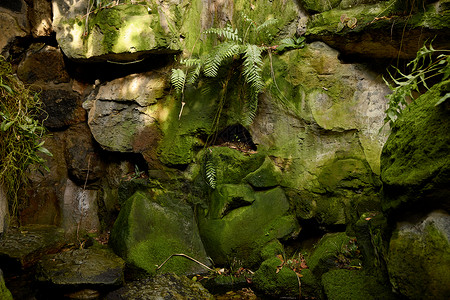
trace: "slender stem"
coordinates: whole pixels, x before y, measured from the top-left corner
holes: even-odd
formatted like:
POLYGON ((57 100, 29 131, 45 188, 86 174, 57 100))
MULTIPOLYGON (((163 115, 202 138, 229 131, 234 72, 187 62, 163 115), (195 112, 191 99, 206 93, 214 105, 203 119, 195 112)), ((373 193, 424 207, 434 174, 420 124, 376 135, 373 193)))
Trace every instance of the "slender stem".
POLYGON ((168 257, 162 264, 158 266, 157 271, 170 259, 175 256, 179 256, 184 257, 198 264, 211 271, 216 272, 218 272, 217 271, 211 268, 197 260, 185 254, 181 254, 183 253, 179 254, 173 254, 168 257))

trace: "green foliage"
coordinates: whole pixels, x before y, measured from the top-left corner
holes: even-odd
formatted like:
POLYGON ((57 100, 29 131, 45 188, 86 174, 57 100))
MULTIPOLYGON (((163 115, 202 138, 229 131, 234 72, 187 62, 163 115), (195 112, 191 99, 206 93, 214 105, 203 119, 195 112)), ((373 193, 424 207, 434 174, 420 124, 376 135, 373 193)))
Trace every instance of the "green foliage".
POLYGON ((208 185, 213 189, 217 188, 216 187, 216 167, 213 160, 212 155, 206 155, 205 158, 205 178, 208 185))
POLYGON ((51 153, 45 148, 42 140, 46 132, 46 130, 40 121, 36 120, 38 115, 42 115, 43 111, 41 108, 42 103, 37 94, 30 91, 13 75, 11 65, 2 57, 0 57, 0 153, 0 185, 5 188, 12 210, 13 215, 17 213, 18 197, 18 193, 21 186, 27 182, 27 172, 30 166, 35 165, 40 166, 49 171, 44 159, 39 154, 39 152, 51 156, 51 153))
MULTIPOLYGON (((219 40, 217 45, 205 53, 199 58, 192 58, 179 62, 185 66, 184 70, 179 68, 173 69, 171 76, 171 82, 177 92, 181 94, 183 100, 185 85, 193 85, 197 83, 201 74, 208 78, 219 78, 222 69, 229 70, 228 74, 222 83, 222 89, 220 105, 223 105, 226 95, 226 90, 233 74, 238 73, 244 78, 243 90, 246 94, 245 101, 245 107, 242 121, 244 125, 249 125, 253 120, 256 114, 259 94, 263 91, 264 86, 264 82, 262 78, 262 56, 264 51, 267 47, 257 45, 247 42, 246 38, 250 30, 253 29, 257 35, 269 27, 277 23, 277 19, 269 19, 262 24, 257 26, 255 22, 246 16, 243 18, 248 24, 243 38, 239 31, 228 24, 225 28, 211 28, 205 31, 205 34, 218 36, 219 40)), ((213 126, 217 126, 218 119, 217 117, 213 126)))
MULTIPOLYGON (((425 44, 417 53, 416 58, 406 65, 412 69, 408 74, 403 74, 398 68, 393 67, 400 76, 396 78, 389 72, 393 85, 384 78, 386 83, 392 91, 392 94, 388 95, 389 105, 386 114, 385 122, 392 124, 401 115, 402 111, 407 105, 407 100, 410 99, 411 101, 415 99, 413 92, 421 93, 421 89, 429 90, 431 86, 429 82, 437 83, 434 77, 439 76, 440 81, 446 80, 450 78, 450 55, 445 53, 450 52, 450 50, 435 50, 430 43, 429 48, 425 44)), ((450 93, 447 92, 437 101, 435 105, 441 104, 450 97, 450 93)))

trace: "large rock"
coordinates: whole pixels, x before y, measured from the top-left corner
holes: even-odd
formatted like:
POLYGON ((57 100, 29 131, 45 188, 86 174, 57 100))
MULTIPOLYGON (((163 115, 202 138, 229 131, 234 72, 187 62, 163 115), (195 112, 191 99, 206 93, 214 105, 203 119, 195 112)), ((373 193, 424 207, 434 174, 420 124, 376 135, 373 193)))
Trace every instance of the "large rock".
POLYGON ((276 77, 267 80, 269 93, 261 97, 258 114, 250 130, 253 140, 258 146, 258 153, 265 152, 282 172, 280 184, 285 188, 299 218, 304 219, 314 219, 325 225, 342 224, 357 220, 364 211, 379 210, 380 200, 377 194, 380 186, 377 175, 380 171, 380 154, 387 135, 387 129, 380 130, 384 123, 388 89, 383 82, 364 66, 355 64, 344 64, 338 60, 338 52, 319 42, 315 42, 302 49, 289 51, 266 62, 264 71, 269 75, 272 69, 276 77))
MULTIPOLYGON (((206 253, 200 238, 192 209, 182 201, 183 195, 159 189, 151 189, 147 192, 141 191, 137 192, 125 202, 111 231, 110 244, 116 253, 122 257, 129 263, 150 273, 155 274, 157 266, 161 265, 171 254, 185 254, 205 264, 210 265, 206 257, 206 253)), ((204 267, 184 257, 177 256, 171 258, 159 271, 164 272, 175 272, 179 274, 190 274, 208 271, 204 267)))
POLYGON ((382 164, 382 176, 384 196, 383 201, 383 209, 388 210, 404 211, 407 206, 409 210, 428 211, 433 208, 439 208, 450 209, 450 187, 449 183, 450 167, 450 123, 448 102, 437 106, 434 105, 444 94, 449 92, 449 80, 434 86, 426 93, 410 104, 403 114, 395 123, 390 136, 384 147, 381 158, 382 164))
POLYGON ((67 0, 53 0, 53 24, 57 40, 64 53, 71 59, 86 59, 131 61, 139 59, 143 55, 153 53, 174 53, 180 50, 179 39, 177 35, 177 28, 180 21, 182 8, 179 1, 173 1, 170 6, 159 6, 157 1, 146 1, 144 5, 140 4, 126 4, 95 7, 87 0, 78 1, 74 4, 67 0))
POLYGON ((389 246, 389 251, 387 259, 387 264, 390 280, 395 290, 410 299, 447 299, 450 295, 450 275, 448 271, 450 267, 450 214, 440 211, 436 211, 431 213, 424 219, 414 222, 403 222, 397 224, 397 228, 393 234, 389 246))
POLYGON ((227 264, 233 259, 239 259, 245 266, 254 266, 262 261, 261 250, 266 244, 275 239, 288 239, 298 235, 300 228, 294 216, 289 214, 289 203, 281 188, 277 188, 261 192, 254 192, 250 187, 246 186, 228 184, 218 186, 211 199, 208 210, 200 212, 198 217, 200 232, 208 254, 216 264, 227 264))
POLYGON ((110 151, 129 152, 136 152, 140 153, 156 147, 156 145, 161 135, 160 130, 157 125, 157 119, 160 114, 156 103, 165 96, 165 89, 167 84, 162 73, 158 72, 151 72, 138 75, 134 74, 102 84, 97 91, 94 91, 83 105, 89 112, 88 119, 88 123, 95 140, 105 149, 110 151), (110 128, 106 132, 104 128, 110 128))

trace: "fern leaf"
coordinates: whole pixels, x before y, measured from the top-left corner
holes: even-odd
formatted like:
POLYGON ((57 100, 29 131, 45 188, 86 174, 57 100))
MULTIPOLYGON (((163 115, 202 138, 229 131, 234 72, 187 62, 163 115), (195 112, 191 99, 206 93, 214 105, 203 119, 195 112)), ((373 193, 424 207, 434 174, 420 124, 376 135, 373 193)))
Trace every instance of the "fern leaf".
POLYGON ((180 69, 172 69, 171 80, 171 82, 175 89, 177 93, 182 93, 183 90, 185 85, 185 81, 186 77, 184 71, 180 69))
POLYGON ((277 23, 278 21, 277 19, 274 18, 266 20, 263 24, 259 25, 256 29, 256 32, 260 32, 260 31, 269 27, 277 23))
POLYGON ((216 185, 216 169, 213 161, 210 155, 208 155, 204 158, 206 159, 205 166, 205 175, 207 184, 213 189, 215 189, 216 185))
POLYGON ((262 51, 259 47, 255 45, 249 44, 245 50, 243 66, 244 70, 243 69, 243 74, 248 85, 250 85, 254 93, 259 94, 262 90, 264 86, 264 83, 261 75, 262 71, 261 67, 263 62, 262 61, 262 51))
POLYGON ((256 94, 252 92, 251 91, 249 97, 247 100, 243 118, 242 122, 244 126, 248 126, 252 123, 256 116, 257 109, 258 103, 258 94, 256 94))
POLYGON ((238 44, 230 42, 226 42, 221 44, 214 48, 214 50, 206 59, 204 68, 204 72, 205 76, 210 77, 216 77, 218 74, 219 68, 226 59, 230 58, 239 53, 240 48, 238 44))
POLYGON ((239 35, 237 29, 235 30, 233 30, 232 26, 228 25, 224 28, 211 28, 205 31, 204 32, 204 33, 209 34, 214 34, 220 37, 222 37, 228 40, 234 41, 237 42, 242 42, 242 40, 239 35))

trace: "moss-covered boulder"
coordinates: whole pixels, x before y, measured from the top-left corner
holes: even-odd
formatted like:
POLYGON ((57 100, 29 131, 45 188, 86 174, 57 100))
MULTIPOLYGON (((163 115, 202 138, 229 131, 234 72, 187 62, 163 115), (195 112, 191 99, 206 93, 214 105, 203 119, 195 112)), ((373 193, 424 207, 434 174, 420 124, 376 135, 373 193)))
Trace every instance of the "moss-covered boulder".
POLYGON ((177 5, 169 7, 161 6, 155 1, 145 1, 139 4, 131 4, 131 0, 124 4, 98 7, 86 0, 77 2, 76 5, 71 5, 65 0, 56 0, 54 4, 53 24, 57 40, 64 53, 71 59, 85 59, 129 61, 139 59, 143 54, 156 53, 172 53, 180 51, 177 23, 181 17, 181 7, 177 5))
POLYGON ((450 209, 449 199, 450 195, 449 181, 450 175, 450 118, 448 101, 438 106, 434 105, 442 95, 449 92, 450 80, 436 85, 423 95, 417 99, 405 109, 402 115, 395 123, 390 136, 383 149, 381 159, 382 163, 383 199, 383 209, 389 210, 403 211, 407 205, 409 210, 429 211, 432 207, 450 209))
POLYGON ((332 270, 322 275, 322 280, 323 288, 327 299, 334 300, 356 299, 360 300, 369 299, 392 299, 390 300, 398 299, 395 294, 392 293, 390 286, 380 281, 375 277, 361 270, 354 270, 338 269, 336 270, 332 270))
POLYGON ((339 233, 331 233, 324 235, 315 247, 314 251, 306 259, 308 267, 316 278, 321 278, 322 275, 330 270, 350 265, 352 263, 351 258, 357 258, 357 247, 353 238, 348 237, 344 231, 339 233))
POLYGON ((274 297, 297 297, 301 294, 298 276, 294 271, 287 266, 281 267, 282 262, 276 257, 264 261, 256 272, 252 278, 256 288, 265 294, 274 297))
POLYGON ((249 188, 239 185, 229 185, 225 186, 218 186, 217 190, 211 200, 208 209, 200 211, 198 216, 200 233, 208 254, 217 265, 230 263, 234 259, 240 260, 244 266, 254 266, 261 262, 261 251, 266 244, 275 239, 286 239, 296 236, 300 229, 295 217, 289 214, 289 204, 282 188, 277 188, 260 192, 254 192, 249 188))
POLYGON ((405 296, 409 299, 448 299, 450 296, 450 275, 449 271, 450 267, 450 215, 441 211, 435 211, 419 222, 408 222, 399 223, 390 240, 387 262, 389 277, 394 289, 405 296))
MULTIPOLYGON (((182 201, 182 197, 177 197, 176 193, 158 189, 152 189, 146 192, 138 191, 131 197, 126 202, 122 207, 118 217, 111 231, 110 244, 114 251, 129 263, 146 271, 151 274, 155 274, 157 266, 161 265, 171 254, 184 254, 196 259, 205 264, 209 265, 204 248, 199 235, 192 209, 182 201)), ((171 271, 180 274, 190 274, 206 271, 203 267, 183 257, 178 256, 172 258, 161 268, 161 272, 171 271)))
MULTIPOLYGON (((448 47, 450 20, 450 7, 447 0, 436 2, 393 0, 389 1, 358 1, 352 5, 349 1, 342 1, 340 6, 334 4, 338 1, 333 1, 324 9, 321 1, 313 9, 313 14, 308 22, 306 36, 315 40, 320 40, 337 49, 345 55, 360 56, 375 58, 399 57, 404 58, 413 58, 420 47, 428 39, 433 39, 433 45, 445 48, 448 47)), ((305 1, 309 3, 315 1, 305 1)))

